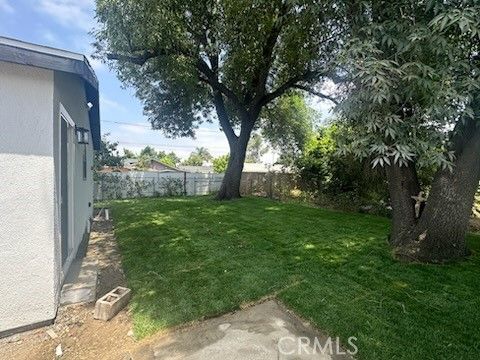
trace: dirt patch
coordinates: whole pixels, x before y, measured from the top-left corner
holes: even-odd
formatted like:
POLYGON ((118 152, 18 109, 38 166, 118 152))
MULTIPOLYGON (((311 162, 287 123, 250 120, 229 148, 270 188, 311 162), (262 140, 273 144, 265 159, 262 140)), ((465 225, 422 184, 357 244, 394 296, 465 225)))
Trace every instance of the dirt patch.
MULTIPOLYGON (((55 322, 52 326, 45 327, 19 334, 0 340, 0 359, 26 359, 31 360, 42 359, 55 359, 55 348, 60 344, 63 352, 62 359, 122 359, 136 343, 130 334, 132 326, 129 312, 125 308, 112 319, 106 322, 93 319, 94 303, 81 305, 72 305, 60 307, 55 322)), ((126 282, 121 263, 121 256, 113 232, 113 227, 111 221, 94 221, 92 228, 88 250, 89 255, 97 259, 99 268, 99 280, 96 297, 97 299, 118 285, 125 286, 126 282)))

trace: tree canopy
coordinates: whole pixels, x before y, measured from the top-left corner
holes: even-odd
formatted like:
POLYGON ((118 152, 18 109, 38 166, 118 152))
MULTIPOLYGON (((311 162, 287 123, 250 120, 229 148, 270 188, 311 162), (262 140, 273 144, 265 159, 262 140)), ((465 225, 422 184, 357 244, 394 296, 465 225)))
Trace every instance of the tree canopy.
POLYGON ((281 97, 264 110, 262 114, 262 134, 268 141, 271 146, 281 154, 277 162, 287 166, 293 166, 296 160, 301 154, 310 138, 314 136, 313 131, 314 124, 319 115, 311 108, 307 104, 304 97, 298 93, 293 93, 288 96, 281 97))
POLYGON ((138 155, 127 149, 123 149, 126 157, 136 158, 139 160, 136 167, 139 169, 145 169, 149 167, 151 160, 157 160, 163 163, 174 167, 178 165, 181 160, 173 151, 169 153, 161 150, 157 151, 152 147, 147 145, 142 149, 138 155))
POLYGON ((261 135, 257 133, 254 133, 251 138, 248 144, 247 149, 245 162, 253 163, 257 163, 261 162, 262 157, 268 152, 268 146, 264 142, 261 135))
POLYGON ((197 147, 189 156, 187 159, 182 162, 183 165, 194 166, 201 166, 205 164, 203 163, 209 162, 213 160, 213 156, 210 153, 207 148, 203 147, 197 147))
POLYGON ((123 157, 119 154, 118 147, 118 142, 112 142, 108 139, 109 135, 108 132, 102 136, 100 150, 95 152, 94 161, 94 168, 98 170, 105 166, 117 167, 122 165, 123 157))
POLYGON ((347 96, 338 109, 348 123, 356 128, 345 141, 343 150, 352 152, 359 157, 371 157, 373 165, 389 165, 392 161, 404 166, 413 161, 420 165, 433 165, 450 168, 455 154, 449 144, 453 132, 458 130, 456 124, 474 116, 474 102, 478 100, 480 85, 479 59, 480 7, 476 1, 418 1, 414 3, 399 1, 387 4, 372 2, 366 11, 356 13, 352 26, 352 37, 343 52, 340 63, 344 77, 350 85, 344 87, 347 96))
POLYGON ((344 31, 345 16, 342 2, 309 0, 260 0, 241 2, 234 0, 97 0, 97 16, 100 26, 96 33, 97 56, 108 59, 124 83, 133 86, 153 127, 173 136, 192 136, 199 124, 216 118, 230 145, 230 160, 219 197, 230 198, 239 196, 240 178, 248 142, 263 107, 295 88, 316 93, 315 88, 329 72, 339 44, 338 37, 344 31))
POLYGON ((215 173, 224 173, 226 170, 228 163, 229 159, 229 155, 227 154, 226 154, 213 159, 213 169, 215 173))

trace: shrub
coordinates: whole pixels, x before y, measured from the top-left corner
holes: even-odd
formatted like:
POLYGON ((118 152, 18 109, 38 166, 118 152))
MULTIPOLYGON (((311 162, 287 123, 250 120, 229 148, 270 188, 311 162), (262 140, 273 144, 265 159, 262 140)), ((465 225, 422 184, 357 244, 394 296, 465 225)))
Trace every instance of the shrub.
POLYGON ((371 205, 373 209, 378 206, 384 209, 388 202, 388 193, 383 169, 373 169, 367 161, 361 162, 351 156, 345 156, 337 153, 337 136, 342 129, 334 124, 320 129, 315 137, 311 138, 308 142, 301 157, 296 162, 301 188, 312 193, 312 197, 322 204, 333 201, 341 208, 358 208, 365 205, 371 205))

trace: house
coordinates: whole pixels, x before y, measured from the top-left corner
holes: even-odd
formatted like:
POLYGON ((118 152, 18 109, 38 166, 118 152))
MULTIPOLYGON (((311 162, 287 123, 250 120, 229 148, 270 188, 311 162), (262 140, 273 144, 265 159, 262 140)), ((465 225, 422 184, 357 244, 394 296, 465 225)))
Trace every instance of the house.
MULTIPOLYGON (((147 169, 144 170, 148 171, 169 172, 184 172, 173 166, 171 166, 165 163, 158 160, 152 159, 151 159, 147 169)), ((138 164, 139 160, 135 158, 127 158, 123 160, 123 168, 126 169, 133 170, 137 170, 138 168, 138 164)))
POLYGON ((126 158, 124 159, 123 160, 123 167, 129 169, 133 170, 136 168, 138 161, 138 159, 134 158, 126 158))
POLYGON ((182 172, 182 171, 174 167, 157 160, 153 160, 153 158, 150 162, 149 170, 164 172, 182 172))
POLYGON ((271 165, 272 164, 254 163, 250 163, 246 162, 243 169, 243 173, 266 173, 270 172, 291 173, 291 170, 279 164, 275 164, 271 165))
POLYGON ((181 171, 189 173, 214 173, 214 171, 213 166, 203 166, 185 165, 179 165, 178 168, 181 171))
POLYGON ((1 180, 0 203, 0 337, 51 323, 56 316, 62 284, 72 262, 81 248, 88 240, 93 207, 93 151, 100 148, 99 98, 98 82, 93 70, 83 55, 71 52, 0 37, 0 166, 1 180))
POLYGON ((97 169, 96 172, 99 173, 127 173, 131 171, 132 171, 132 169, 123 167, 121 166, 106 166, 106 165, 101 168, 102 169, 97 169))
MULTIPOLYGON (((262 163, 244 163, 243 173, 263 173, 274 172, 291 173, 291 170, 282 166, 277 164, 271 165, 266 165, 262 163)), ((177 167, 179 170, 184 171, 188 173, 214 173, 213 166, 191 166, 181 165, 177 167)))

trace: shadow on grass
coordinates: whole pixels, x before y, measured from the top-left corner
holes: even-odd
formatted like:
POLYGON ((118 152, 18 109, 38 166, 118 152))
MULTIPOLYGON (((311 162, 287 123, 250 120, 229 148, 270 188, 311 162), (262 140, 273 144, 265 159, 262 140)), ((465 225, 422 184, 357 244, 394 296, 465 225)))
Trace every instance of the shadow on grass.
MULTIPOLYGON (((329 211, 296 204, 286 204, 258 198, 247 198, 230 202, 217 202, 207 197, 193 198, 147 199, 112 202, 111 206, 129 285, 134 293, 132 304, 136 336, 143 337, 162 329, 186 322, 216 315, 238 308, 240 304, 252 301, 273 293, 300 314, 331 334, 345 339, 352 335, 357 337, 361 358, 433 358, 437 355, 455 354, 455 358, 466 358, 479 348, 478 314, 471 309, 480 307, 479 297, 473 297, 480 285, 480 263, 477 255, 462 263, 442 266, 426 265, 408 265, 392 260, 386 241, 389 226, 388 219, 373 216, 329 211)), ((478 250, 478 237, 472 236, 469 242, 478 250)))

